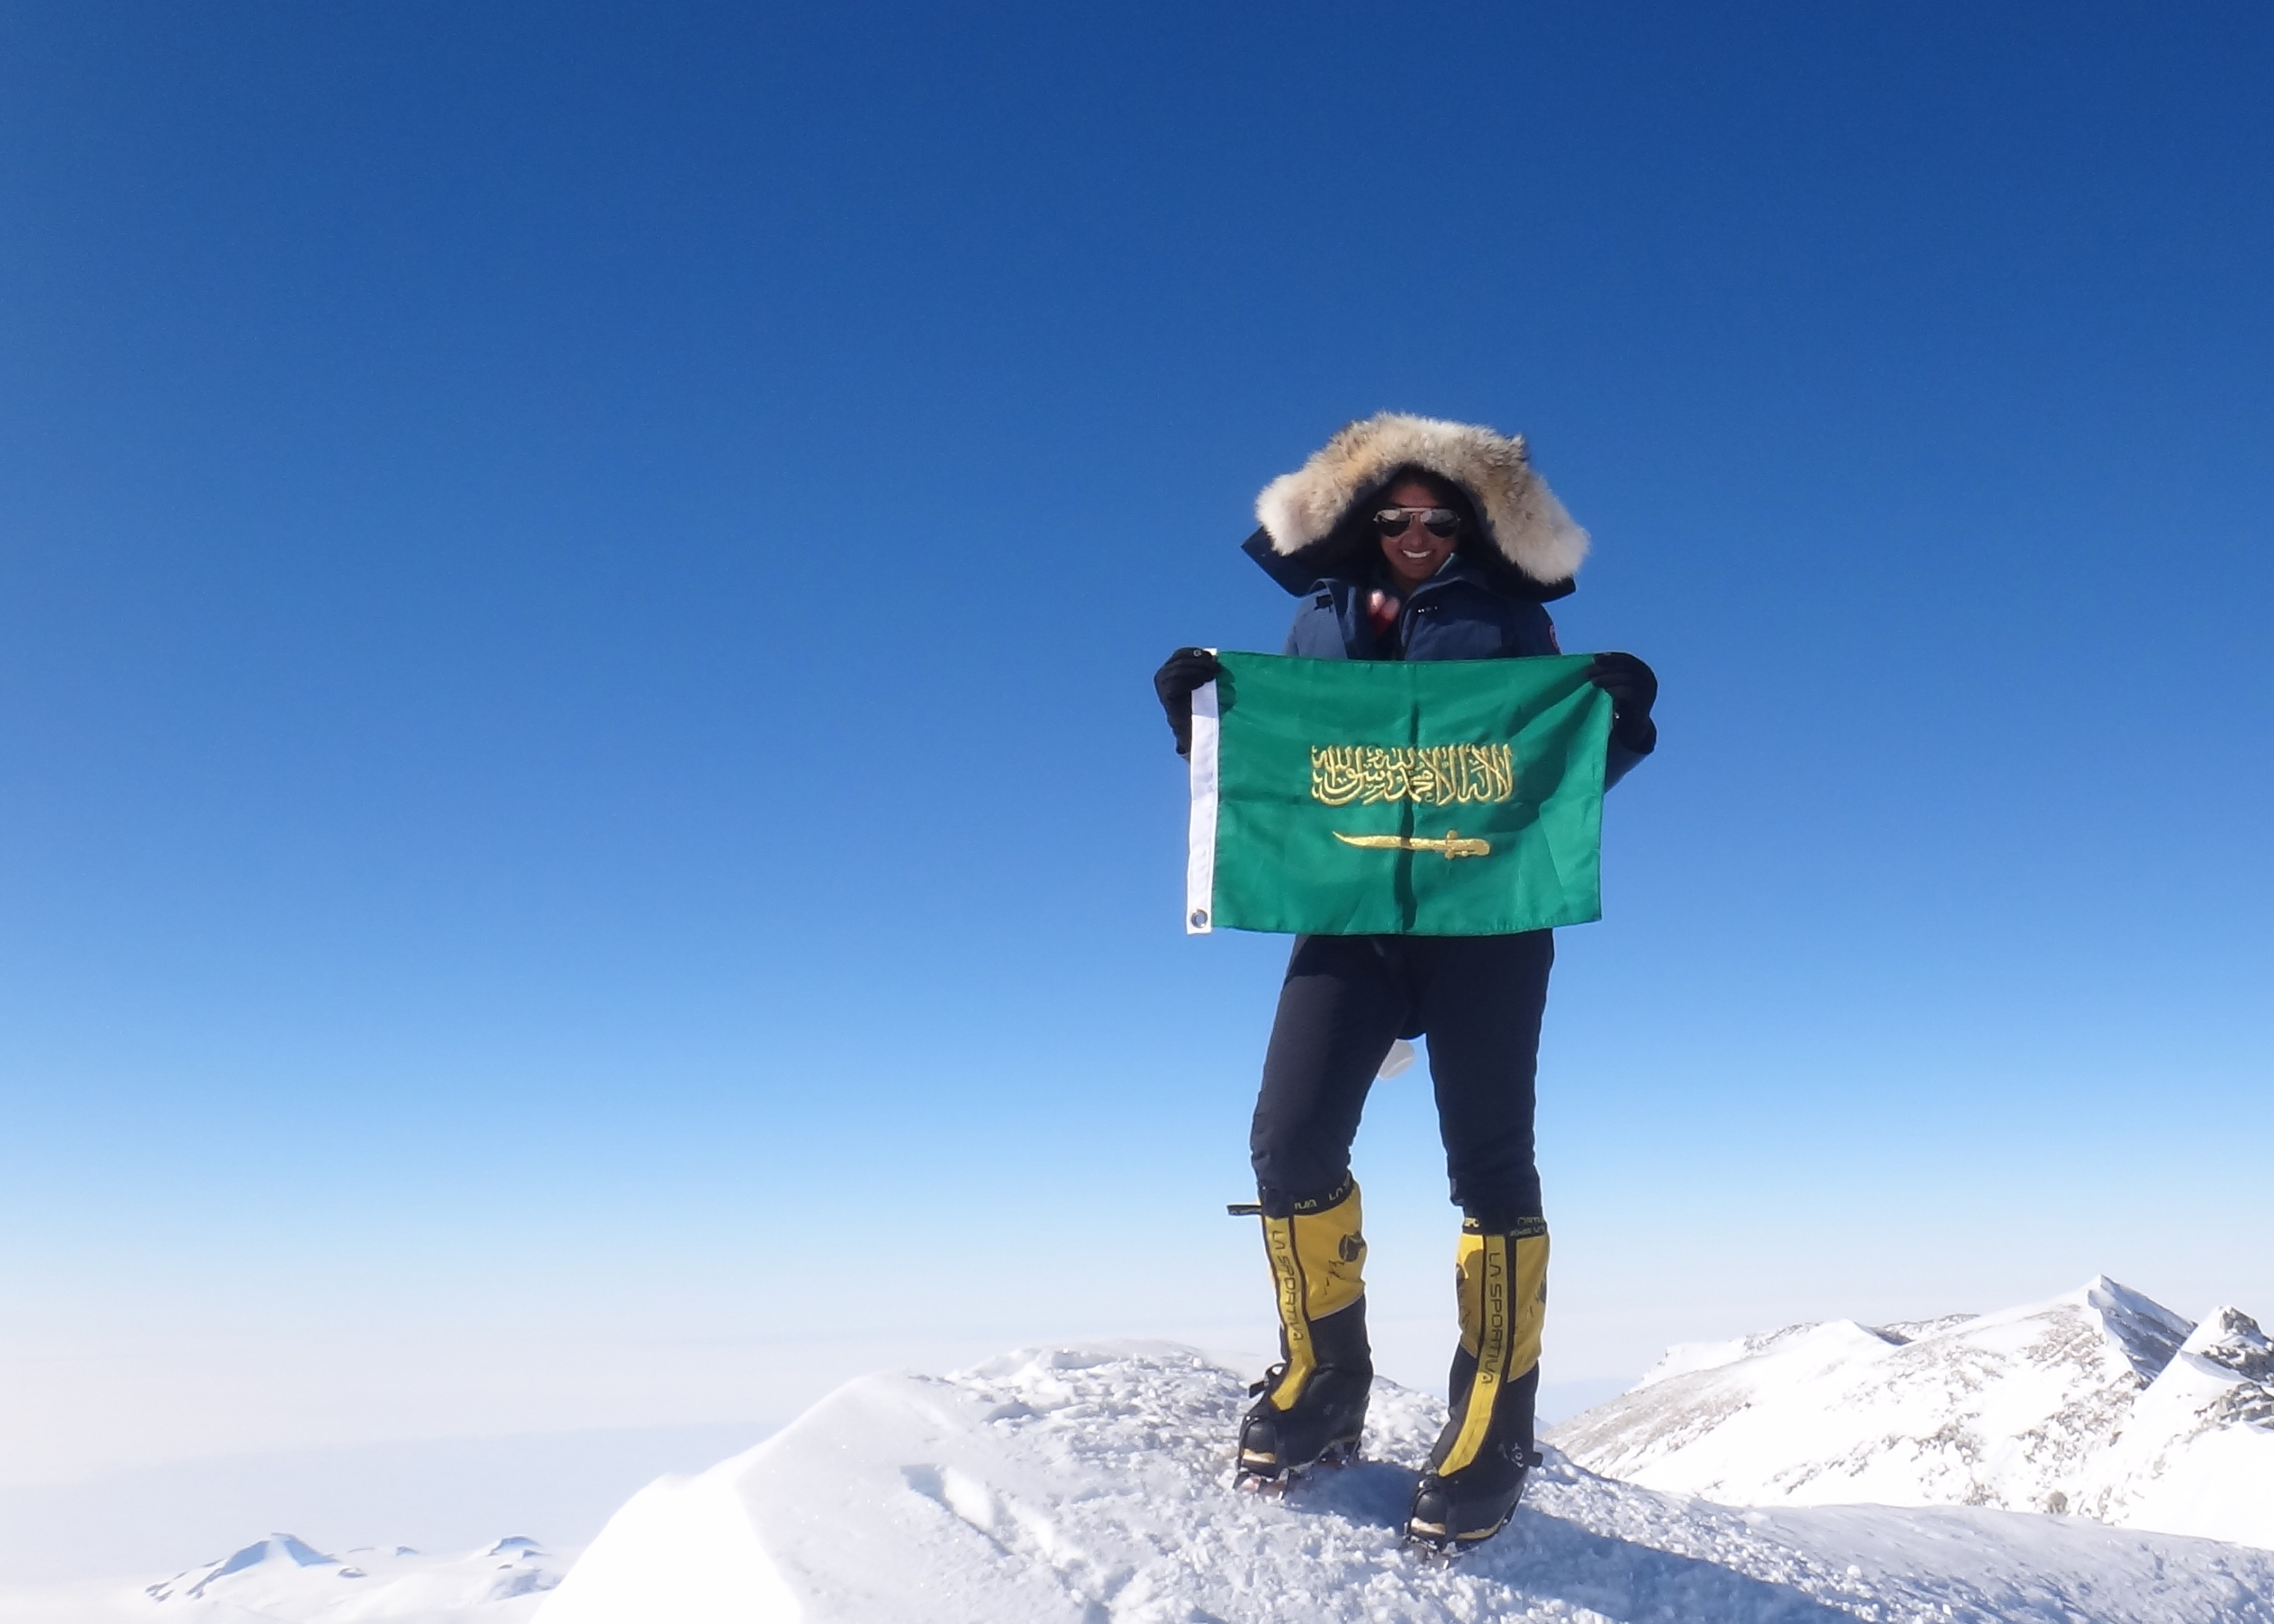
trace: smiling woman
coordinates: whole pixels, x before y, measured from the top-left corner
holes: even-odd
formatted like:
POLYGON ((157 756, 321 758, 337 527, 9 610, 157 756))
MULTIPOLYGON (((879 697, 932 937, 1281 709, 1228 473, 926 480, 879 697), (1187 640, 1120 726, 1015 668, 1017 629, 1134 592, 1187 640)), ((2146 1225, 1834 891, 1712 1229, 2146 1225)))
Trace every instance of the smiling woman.
POLYGON ((1382 539, 1382 553, 1398 583, 1410 590, 1430 579, 1453 554, 1464 516, 1453 505, 1458 497, 1451 485, 1414 470, 1400 477, 1386 493, 1391 506, 1376 510, 1372 521, 1382 539))

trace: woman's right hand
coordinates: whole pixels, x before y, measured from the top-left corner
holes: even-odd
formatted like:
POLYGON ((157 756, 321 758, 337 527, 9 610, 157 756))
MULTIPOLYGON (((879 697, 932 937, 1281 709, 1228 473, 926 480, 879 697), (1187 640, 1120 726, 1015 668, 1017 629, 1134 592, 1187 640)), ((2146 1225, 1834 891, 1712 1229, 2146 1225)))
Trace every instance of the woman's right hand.
POLYGON ((1177 650, 1156 672, 1154 680, 1156 694, 1176 739, 1176 749, 1180 756, 1189 756, 1192 727, 1191 697, 1194 690, 1219 676, 1222 668, 1216 655, 1204 648, 1188 647, 1177 650))

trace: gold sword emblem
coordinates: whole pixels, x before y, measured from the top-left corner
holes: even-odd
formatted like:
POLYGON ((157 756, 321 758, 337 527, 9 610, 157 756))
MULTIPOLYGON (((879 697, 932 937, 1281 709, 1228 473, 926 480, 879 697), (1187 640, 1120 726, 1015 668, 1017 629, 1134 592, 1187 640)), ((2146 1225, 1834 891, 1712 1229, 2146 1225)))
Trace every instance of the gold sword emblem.
POLYGON ((1442 838, 1419 838, 1393 835, 1354 835, 1334 831, 1337 839, 1351 846, 1365 848, 1439 853, 1449 861, 1457 858, 1489 856, 1492 849, 1488 841, 1481 838, 1459 837, 1457 830, 1449 829, 1442 838))

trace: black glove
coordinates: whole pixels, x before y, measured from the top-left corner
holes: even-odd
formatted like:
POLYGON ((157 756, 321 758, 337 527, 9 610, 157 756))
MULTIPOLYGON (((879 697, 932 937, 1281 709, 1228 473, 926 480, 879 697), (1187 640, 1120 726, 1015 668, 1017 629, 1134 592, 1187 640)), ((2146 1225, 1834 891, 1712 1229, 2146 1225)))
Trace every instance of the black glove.
POLYGON ((1658 681, 1652 669, 1641 659, 1626 652, 1596 654, 1585 674, 1594 685, 1610 695, 1614 703, 1611 736, 1616 742, 1639 755, 1649 755, 1657 742, 1657 730, 1650 714, 1658 692, 1658 681))
POLYGON ((1157 671, 1154 680, 1156 690, 1176 739, 1177 752, 1181 756, 1189 756, 1192 733, 1192 695, 1195 689, 1220 675, 1221 665, 1214 654, 1201 648, 1189 647, 1177 650, 1157 671))

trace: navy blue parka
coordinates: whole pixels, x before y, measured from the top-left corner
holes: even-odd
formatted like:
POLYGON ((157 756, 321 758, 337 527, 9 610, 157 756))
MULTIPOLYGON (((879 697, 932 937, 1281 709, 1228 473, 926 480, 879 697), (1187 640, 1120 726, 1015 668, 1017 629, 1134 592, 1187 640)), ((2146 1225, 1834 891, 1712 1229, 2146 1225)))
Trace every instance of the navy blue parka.
MULTIPOLYGON (((1518 595, 1464 551, 1456 553, 1434 575, 1406 594, 1396 623, 1378 634, 1366 609, 1369 595, 1378 588, 1398 593, 1386 575, 1353 560, 1337 575, 1317 575, 1296 560, 1272 553, 1268 538, 1260 530, 1244 547, 1281 584, 1301 599, 1282 652, 1286 655, 1324 659, 1465 660, 1549 656, 1561 653, 1552 618, 1538 595, 1518 595)), ((1605 786, 1613 785, 1644 757, 1615 740, 1608 744, 1605 786)), ((1570 588, 1547 589, 1561 597, 1570 588)))

